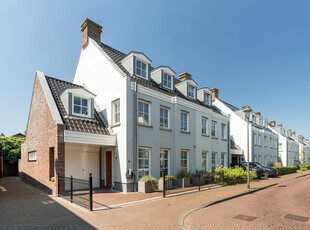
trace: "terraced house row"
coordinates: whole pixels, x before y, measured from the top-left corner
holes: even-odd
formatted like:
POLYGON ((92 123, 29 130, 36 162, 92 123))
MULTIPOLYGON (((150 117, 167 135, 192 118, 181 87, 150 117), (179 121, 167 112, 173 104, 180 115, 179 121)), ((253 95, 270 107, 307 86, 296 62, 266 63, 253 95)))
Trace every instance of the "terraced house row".
POLYGON ((22 157, 21 168, 23 179, 31 183, 35 183, 55 194, 58 185, 50 179, 58 175, 86 179, 91 172, 93 176, 94 187, 106 187, 125 192, 136 191, 138 179, 147 174, 159 178, 166 171, 174 176, 182 168, 195 172, 202 169, 213 170, 219 165, 229 167, 231 163, 246 161, 247 149, 249 148, 250 160, 266 164, 279 161, 284 165, 296 165, 296 150, 307 149, 309 159, 309 142, 302 139, 297 139, 285 133, 257 112, 246 113, 244 107, 238 108, 221 99, 217 88, 201 87, 187 71, 178 75, 172 68, 164 63, 160 66, 153 66, 150 58, 145 53, 134 51, 126 54, 101 42, 102 27, 86 18, 81 27, 82 35, 82 49, 72 84, 46 75, 38 71, 36 75, 27 129, 27 137, 22 146, 22 157), (289 152, 286 147, 288 142, 292 143, 289 152), (249 133, 249 146, 246 139, 249 133))

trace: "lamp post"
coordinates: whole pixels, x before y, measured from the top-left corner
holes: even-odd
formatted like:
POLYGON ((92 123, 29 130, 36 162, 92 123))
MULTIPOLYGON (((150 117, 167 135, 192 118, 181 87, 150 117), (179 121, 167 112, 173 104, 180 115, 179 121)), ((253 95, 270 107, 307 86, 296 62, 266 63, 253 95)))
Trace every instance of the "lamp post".
POLYGON ((248 106, 244 106, 243 108, 243 112, 244 112, 246 116, 247 126, 247 189, 250 189, 250 178, 249 161, 249 148, 250 150, 249 145, 249 128, 250 114, 252 111, 252 109, 248 106))
POLYGON ((4 177, 3 176, 3 145, 4 141, 3 139, 5 136, 2 132, 0 136, 1 137, 2 143, 0 157, 0 178, 4 177))

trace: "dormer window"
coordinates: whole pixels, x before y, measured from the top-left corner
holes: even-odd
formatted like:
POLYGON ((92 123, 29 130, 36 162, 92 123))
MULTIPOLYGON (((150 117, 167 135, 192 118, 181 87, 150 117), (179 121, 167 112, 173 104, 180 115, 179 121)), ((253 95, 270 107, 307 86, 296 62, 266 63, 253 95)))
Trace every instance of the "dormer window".
POLYGON ((83 97, 74 96, 73 103, 73 113, 74 115, 83 116, 89 116, 89 111, 90 109, 89 104, 89 99, 81 98, 83 97))
POLYGON ((145 63, 138 60, 136 60, 136 67, 135 71, 136 75, 145 79, 147 79, 147 65, 145 63))
POLYGON ((172 76, 168 74, 164 73, 163 74, 163 86, 169 89, 173 88, 172 87, 172 76))
POLYGON ((256 117, 253 113, 252 118, 253 125, 254 124, 256 124, 256 117))
POLYGON ((195 87, 190 85, 189 84, 188 91, 188 97, 190 97, 194 99, 195 99, 195 87))
POLYGON ((211 100, 211 95, 209 93, 205 93, 204 101, 206 105, 207 104, 210 105, 211 103, 210 104, 211 100))

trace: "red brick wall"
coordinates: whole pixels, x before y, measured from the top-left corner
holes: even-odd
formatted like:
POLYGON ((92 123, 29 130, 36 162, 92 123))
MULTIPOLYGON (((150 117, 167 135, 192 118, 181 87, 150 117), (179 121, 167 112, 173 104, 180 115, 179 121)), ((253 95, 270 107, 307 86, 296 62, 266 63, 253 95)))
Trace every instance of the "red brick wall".
POLYGON ((36 75, 32 98, 28 121, 26 140, 22 145, 21 152, 21 174, 23 180, 41 187, 46 190, 55 194, 57 193, 57 179, 54 183, 50 181, 49 158, 49 148, 54 146, 55 154, 55 159, 58 158, 58 167, 60 175, 64 175, 64 131, 62 125, 55 125, 39 80, 36 75), (28 162, 28 152, 32 151, 36 151, 36 162, 28 162))

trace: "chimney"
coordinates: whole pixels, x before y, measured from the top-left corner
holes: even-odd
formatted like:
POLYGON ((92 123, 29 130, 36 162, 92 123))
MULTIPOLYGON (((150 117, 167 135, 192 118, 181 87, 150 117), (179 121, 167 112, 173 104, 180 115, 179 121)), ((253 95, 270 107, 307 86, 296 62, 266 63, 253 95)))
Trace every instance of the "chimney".
POLYGON ((296 134, 295 130, 294 132, 291 133, 293 137, 294 136, 296 135, 296 134))
POLYGON ((282 124, 279 124, 276 126, 281 127, 282 127, 282 124))
POLYGON ((215 98, 218 98, 219 90, 216 88, 211 88, 212 96, 212 102, 216 101, 215 100, 215 98))
POLYGON ((270 121, 270 125, 273 127, 277 126, 276 125, 276 121, 270 121))
POLYGON ((188 80, 192 80, 192 76, 191 78, 192 75, 186 72, 184 72, 179 75, 179 80, 181 81, 188 80))
POLYGON ((102 26, 101 26, 87 18, 86 18, 82 24, 81 26, 82 36, 82 48, 85 49, 88 45, 89 39, 87 38, 91 38, 94 40, 98 43, 102 42, 100 38, 102 30, 102 26))

